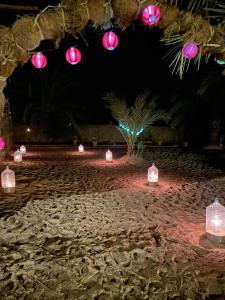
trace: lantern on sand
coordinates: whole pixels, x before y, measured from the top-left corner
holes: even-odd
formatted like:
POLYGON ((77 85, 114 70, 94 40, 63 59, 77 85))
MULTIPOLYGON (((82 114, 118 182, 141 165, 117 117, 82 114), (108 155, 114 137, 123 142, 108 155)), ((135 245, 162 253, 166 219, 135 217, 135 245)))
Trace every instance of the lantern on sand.
POLYGON ((4 193, 11 193, 15 191, 15 175, 14 171, 10 170, 8 166, 7 166, 5 170, 1 173, 1 182, 2 188, 4 193))
POLYGON ((198 47, 197 43, 193 42, 187 42, 189 43, 185 43, 182 49, 182 53, 183 57, 188 58, 186 59, 191 59, 197 56, 199 50, 198 47))
POLYGON ((4 150, 5 146, 5 141, 3 137, 0 137, 0 150, 4 150))
POLYGON ((112 162, 112 152, 108 149, 106 153, 106 161, 108 162, 112 162))
POLYGON ((81 143, 78 148, 78 150, 80 153, 84 152, 84 147, 81 143))
POLYGON ((158 170, 154 164, 154 162, 151 167, 148 170, 148 180, 149 184, 157 184, 158 182, 158 170))
POLYGON ((66 58, 67 62, 73 65, 78 64, 81 60, 81 53, 78 49, 74 47, 70 47, 66 52, 66 58))
POLYGON ((225 207, 220 203, 218 198, 214 198, 214 199, 213 203, 206 208, 206 230, 208 237, 212 240, 216 242, 220 242, 225 240, 225 207))
POLYGON ((26 147, 23 145, 20 146, 20 151, 23 155, 26 154, 26 147))
POLYGON ((155 4, 150 4, 152 5, 149 5, 142 10, 141 17, 142 22, 147 25, 154 25, 159 21, 160 17, 160 11, 159 7, 155 4))
POLYGON ((18 148, 14 153, 14 161, 17 162, 22 162, 22 154, 20 150, 18 148))
POLYGON ((102 39, 102 43, 105 49, 110 50, 114 50, 118 45, 119 41, 118 37, 114 32, 110 31, 104 34, 102 39))
POLYGON ((34 67, 39 69, 44 68, 45 68, 47 64, 47 60, 46 56, 42 53, 41 52, 37 52, 33 54, 31 60, 32 63, 34 67))

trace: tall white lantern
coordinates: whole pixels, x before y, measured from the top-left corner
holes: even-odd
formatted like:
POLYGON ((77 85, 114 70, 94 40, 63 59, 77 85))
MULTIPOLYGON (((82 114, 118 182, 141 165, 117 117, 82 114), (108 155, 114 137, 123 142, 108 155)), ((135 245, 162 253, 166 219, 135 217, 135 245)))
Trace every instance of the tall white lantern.
POLYGON ((147 177, 149 184, 157 184, 158 182, 158 170, 154 164, 154 162, 150 168, 149 166, 148 173, 148 179, 147 177))
POLYGON ((78 148, 78 151, 82 153, 83 151, 84 153, 84 147, 81 143, 78 148))
POLYGON ((106 152, 106 161, 108 162, 112 162, 112 152, 108 149, 106 152))
POLYGON ((214 198, 214 199, 213 203, 206 208, 206 231, 208 235, 209 238, 216 242, 224 242, 225 238, 225 207, 220 203, 218 198, 214 198))
POLYGON ((14 152, 14 161, 17 162, 22 162, 22 153, 18 148, 17 151, 14 152))
POLYGON ((23 145, 20 146, 20 151, 23 155, 26 154, 26 147, 23 145))
POLYGON ((5 170, 1 173, 1 182, 2 188, 4 193, 10 193, 15 192, 15 172, 13 171, 7 166, 5 170))

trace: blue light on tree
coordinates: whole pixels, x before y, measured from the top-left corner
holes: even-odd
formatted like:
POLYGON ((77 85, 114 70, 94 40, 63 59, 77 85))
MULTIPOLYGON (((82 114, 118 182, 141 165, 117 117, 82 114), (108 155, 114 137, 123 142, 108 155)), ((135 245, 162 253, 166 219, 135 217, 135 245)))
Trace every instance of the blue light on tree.
POLYGON ((121 122, 119 124, 119 128, 123 129, 124 131, 131 135, 135 136, 139 136, 144 130, 143 126, 142 128, 141 128, 137 131, 131 129, 127 126, 121 122))
POLYGON ((225 61, 221 60, 216 60, 216 62, 220 65, 225 65, 225 61))

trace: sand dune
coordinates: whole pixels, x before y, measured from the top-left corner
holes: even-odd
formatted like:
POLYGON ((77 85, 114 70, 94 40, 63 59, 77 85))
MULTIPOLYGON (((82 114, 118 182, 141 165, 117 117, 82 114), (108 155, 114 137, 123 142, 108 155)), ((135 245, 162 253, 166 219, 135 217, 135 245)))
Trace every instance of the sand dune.
POLYGON ((199 155, 176 151, 147 151, 143 160, 128 160, 124 155, 124 150, 118 149, 113 150, 115 159, 112 164, 104 162, 104 150, 89 150, 82 154, 77 153, 72 147, 37 147, 30 148, 22 164, 13 164, 11 157, 1 162, 2 170, 7 163, 17 174, 17 189, 15 194, 0 194, 0 298, 9 300, 18 299, 119 299, 209 299, 215 299, 225 299, 225 248, 217 248, 205 238, 205 208, 214 196, 218 196, 225 205, 225 176, 222 171, 214 168, 207 163, 207 158, 199 155), (160 170, 160 181, 158 186, 150 187, 146 184, 147 168, 154 161, 160 170))

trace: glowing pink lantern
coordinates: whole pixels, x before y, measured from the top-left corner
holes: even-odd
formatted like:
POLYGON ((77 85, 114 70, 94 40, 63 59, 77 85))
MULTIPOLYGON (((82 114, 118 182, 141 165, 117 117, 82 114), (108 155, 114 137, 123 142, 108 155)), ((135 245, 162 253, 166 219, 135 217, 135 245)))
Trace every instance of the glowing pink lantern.
POLYGON ((118 37, 114 32, 110 31, 104 34, 102 39, 102 43, 105 49, 110 50, 114 50, 118 45, 119 41, 118 37))
POLYGON ((84 147, 81 143, 78 148, 78 151, 81 153, 85 152, 84 151, 84 147))
POLYGON ((108 151, 106 153, 106 161, 108 162, 112 162, 112 153, 108 148, 108 151))
POLYGON ((198 50, 198 45, 194 42, 187 42, 189 43, 185 43, 182 50, 182 54, 185 58, 190 59, 194 58, 198 54, 199 48, 198 50))
POLYGON ((214 202, 206 208, 206 231, 209 235, 210 238, 214 237, 218 237, 220 238, 225 237, 225 207, 221 204, 220 203, 218 198, 214 198, 214 202))
POLYGON ((31 61, 34 66, 34 67, 39 69, 44 68, 47 64, 47 59, 45 55, 40 52, 37 52, 33 54, 32 57, 31 61))
POLYGON ((149 25, 154 25, 159 21, 160 17, 160 10, 158 6, 154 4, 151 4, 143 9, 141 15, 141 20, 142 20, 144 24, 149 25))
POLYGON ((5 147, 5 141, 3 137, 0 137, 0 150, 3 150, 5 147))
POLYGON ((1 182, 2 188, 4 193, 8 193, 15 192, 15 188, 16 184, 15 179, 15 172, 11 170, 10 170, 8 166, 6 166, 6 168, 1 174, 1 182))
POLYGON ((70 47, 66 52, 66 58, 67 62, 73 65, 74 65, 80 62, 81 60, 81 53, 78 49, 74 47, 70 47))
POLYGON ((148 170, 148 179, 147 177, 149 184, 157 184, 158 182, 158 170, 155 165, 154 162, 151 167, 148 170))

